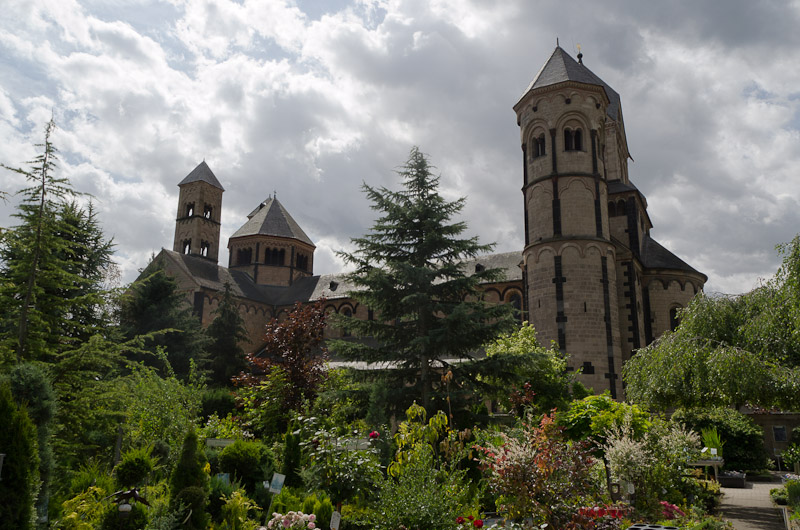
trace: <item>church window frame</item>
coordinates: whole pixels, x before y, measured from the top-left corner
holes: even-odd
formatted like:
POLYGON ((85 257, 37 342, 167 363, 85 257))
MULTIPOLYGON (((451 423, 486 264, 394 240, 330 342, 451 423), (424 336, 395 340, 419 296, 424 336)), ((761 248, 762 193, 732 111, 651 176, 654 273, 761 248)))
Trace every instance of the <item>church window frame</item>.
POLYGON ((209 204, 205 204, 204 206, 203 217, 206 219, 211 220, 212 218, 213 211, 213 207, 209 204))
POLYGON ((191 203, 186 203, 185 208, 185 217, 191 217, 194 215, 194 211, 195 203, 193 202, 189 202, 191 203))

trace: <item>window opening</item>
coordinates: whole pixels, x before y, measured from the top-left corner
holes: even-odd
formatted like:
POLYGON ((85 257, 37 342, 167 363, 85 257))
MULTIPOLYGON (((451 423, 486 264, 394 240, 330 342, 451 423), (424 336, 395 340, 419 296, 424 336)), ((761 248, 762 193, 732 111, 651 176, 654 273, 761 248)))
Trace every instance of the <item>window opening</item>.
POLYGON ((194 208, 194 203, 187 203, 185 211, 185 217, 189 217, 193 216, 194 208))
POLYGON ((680 323, 680 319, 678 314, 679 308, 675 307, 670 310, 670 330, 675 332, 680 323))
POLYGON ((183 254, 190 254, 191 250, 191 240, 184 240, 183 243, 183 254))
POLYGON ((212 215, 212 206, 205 204, 204 207, 204 211, 203 215, 205 219, 211 219, 212 215))
POLYGON ((210 245, 207 241, 201 241, 200 251, 200 255, 206 257, 208 256, 210 245))

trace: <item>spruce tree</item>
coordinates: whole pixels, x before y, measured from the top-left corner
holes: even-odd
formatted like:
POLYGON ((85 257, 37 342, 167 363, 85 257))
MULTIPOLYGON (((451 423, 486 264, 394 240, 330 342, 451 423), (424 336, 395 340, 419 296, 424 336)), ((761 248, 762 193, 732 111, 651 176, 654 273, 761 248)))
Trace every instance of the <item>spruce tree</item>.
POLYGON ((247 335, 243 320, 239 312, 229 284, 225 283, 225 290, 215 313, 216 317, 209 326, 206 332, 211 341, 208 350, 212 372, 210 379, 215 383, 221 386, 230 386, 232 377, 237 375, 247 367, 243 350, 238 344, 247 339, 247 335))
POLYGON ((356 269, 348 277, 357 289, 350 295, 374 312, 374 319, 341 318, 339 326, 359 337, 371 337, 374 341, 334 341, 330 348, 347 359, 378 363, 388 368, 383 374, 391 381, 392 402, 399 407, 405 407, 411 398, 418 399, 428 410, 434 406, 434 392, 440 377, 434 370, 447 364, 447 360, 468 358, 485 343, 513 326, 510 306, 484 303, 479 287, 481 283, 499 279, 501 271, 493 269, 466 271, 462 262, 492 250, 493 245, 479 244, 477 237, 466 238, 462 236, 467 227, 465 223, 451 220, 464 208, 465 197, 449 203, 438 192, 439 178, 433 174, 426 156, 414 146, 405 165, 397 171, 403 182, 403 190, 397 191, 363 185, 365 193, 380 216, 368 234, 352 240, 357 250, 339 254, 356 269))

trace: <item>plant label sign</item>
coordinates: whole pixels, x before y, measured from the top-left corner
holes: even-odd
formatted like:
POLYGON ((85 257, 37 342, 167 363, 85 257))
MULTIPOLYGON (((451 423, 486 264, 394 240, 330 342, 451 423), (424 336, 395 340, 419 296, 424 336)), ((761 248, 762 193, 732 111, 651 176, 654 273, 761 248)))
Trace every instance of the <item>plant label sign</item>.
POLYGON ((710 452, 712 456, 716 456, 718 453, 717 449, 715 448, 710 448, 710 452))
POLYGON ((333 530, 339 530, 340 523, 341 521, 341 516, 340 512, 336 511, 334 511, 331 517, 330 525, 330 529, 333 530))
POLYGON ((286 476, 282 474, 278 473, 274 473, 271 482, 269 486, 269 492, 277 494, 281 491, 285 481, 286 476))

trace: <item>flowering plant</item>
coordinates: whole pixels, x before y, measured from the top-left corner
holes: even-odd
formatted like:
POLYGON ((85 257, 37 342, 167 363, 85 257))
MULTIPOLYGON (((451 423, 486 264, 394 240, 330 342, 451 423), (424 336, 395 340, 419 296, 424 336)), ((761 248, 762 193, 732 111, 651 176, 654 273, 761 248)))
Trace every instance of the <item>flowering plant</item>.
POLYGON ((267 523, 266 528, 278 530, 306 530, 304 529, 312 530, 316 528, 315 521, 317 517, 313 514, 305 514, 301 512, 291 511, 284 515, 277 513, 272 513, 272 518, 267 523))
POLYGON ((665 519, 674 519, 678 517, 685 517, 686 515, 679 507, 666 501, 659 501, 662 506, 662 514, 665 519))
POLYGON ((478 519, 471 515, 465 518, 460 516, 456 518, 456 523, 460 526, 464 528, 483 528, 484 524, 482 519, 478 519))
POLYGON ((380 434, 380 433, 374 430, 368 434, 370 440, 374 440, 379 438, 380 434))

